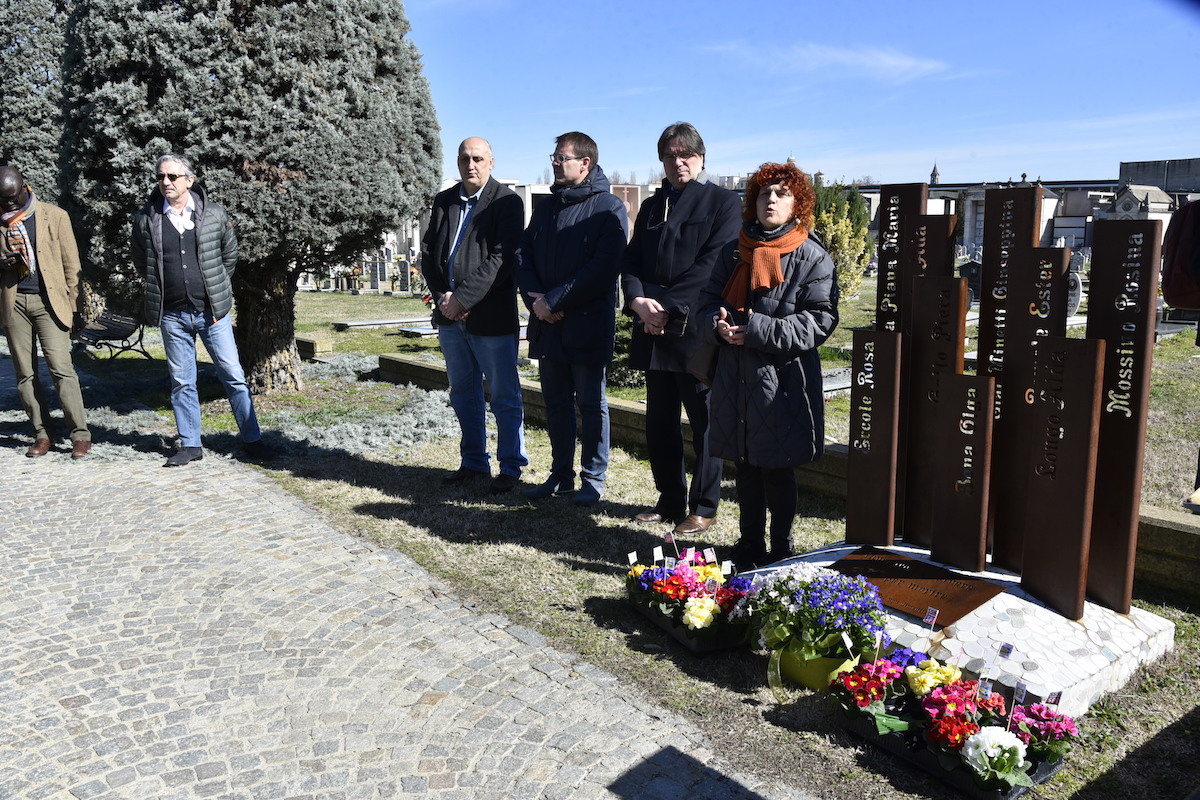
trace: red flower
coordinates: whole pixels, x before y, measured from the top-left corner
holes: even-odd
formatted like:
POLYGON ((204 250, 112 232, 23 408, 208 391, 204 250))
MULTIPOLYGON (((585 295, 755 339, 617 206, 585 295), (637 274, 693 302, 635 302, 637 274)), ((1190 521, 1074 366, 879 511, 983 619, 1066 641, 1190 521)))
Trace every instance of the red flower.
POLYGON ((986 700, 982 698, 977 698, 977 703, 980 711, 989 713, 995 716, 1002 717, 1006 715, 1006 704, 1004 696, 998 692, 992 692, 986 700))
POLYGON ((883 700, 885 696, 885 688, 883 683, 875 678, 862 684, 854 693, 854 700, 859 707, 865 707, 878 700, 883 700))
POLYGON ((719 587, 716 592, 715 598, 723 613, 728 613, 745 594, 745 592, 724 587, 719 587))
POLYGON ((960 750, 969 737, 979 730, 979 725, 962 716, 943 716, 932 721, 926 730, 925 734, 928 741, 935 744, 940 744, 956 750, 960 750))
POLYGON ((688 595, 688 591, 687 587, 680 578, 673 575, 671 577, 661 580, 656 580, 653 585, 654 591, 658 592, 672 599, 685 599, 688 595))
POLYGON ((932 719, 937 719, 944 716, 974 716, 977 712, 974 682, 956 681, 945 686, 936 688, 929 692, 922 700, 922 706, 932 719))

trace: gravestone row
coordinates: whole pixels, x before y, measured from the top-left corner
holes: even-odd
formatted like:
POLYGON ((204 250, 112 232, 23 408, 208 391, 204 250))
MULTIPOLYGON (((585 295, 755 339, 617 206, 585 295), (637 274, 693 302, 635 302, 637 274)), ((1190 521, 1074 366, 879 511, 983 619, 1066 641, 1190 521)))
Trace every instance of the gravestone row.
POLYGON ((879 277, 875 328, 854 332, 846 543, 888 546, 897 539, 928 549, 936 561, 971 571, 983 571, 990 552, 992 565, 1020 574, 1025 590, 1071 620, 1082 617, 1085 597, 1123 614, 1130 610, 1157 293, 1160 222, 1099 220, 1095 224, 1086 337, 1066 338, 1070 249, 1038 247, 1042 187, 989 189, 985 198, 984 241, 975 374, 964 374, 967 280, 954 276, 954 215, 927 215, 927 184, 881 186, 879 277))

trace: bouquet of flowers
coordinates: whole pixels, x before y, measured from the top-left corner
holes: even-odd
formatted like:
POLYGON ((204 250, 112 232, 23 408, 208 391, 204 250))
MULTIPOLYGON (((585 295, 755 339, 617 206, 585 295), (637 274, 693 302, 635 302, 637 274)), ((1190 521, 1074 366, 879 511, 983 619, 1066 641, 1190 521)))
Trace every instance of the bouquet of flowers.
POLYGON ((945 771, 968 770, 979 788, 1007 791, 1014 787, 1033 785, 1031 756, 1055 762, 1070 748, 1069 739, 1077 733, 1073 720, 1042 705, 1016 706, 1008 715, 1004 696, 963 677, 958 666, 942 663, 902 647, 885 658, 861 665, 833 679, 829 690, 850 717, 870 720, 878 737, 894 734, 903 740, 897 751, 911 755, 926 753, 945 771))
POLYGON ((700 640, 709 644, 732 644, 741 642, 745 635, 745 622, 730 619, 730 613, 743 596, 750 582, 748 578, 734 577, 727 580, 719 564, 710 561, 699 551, 687 547, 677 560, 650 565, 635 564, 626 575, 627 594, 631 602, 650 613, 652 620, 669 622, 671 628, 680 629, 685 640, 700 640))
POLYGON ((861 577, 850 577, 834 571, 801 563, 756 578, 733 612, 733 618, 750 620, 757 634, 759 648, 772 651, 768 669, 768 679, 778 698, 782 697, 779 675, 781 662, 785 656, 801 663, 817 659, 830 659, 839 663, 856 660, 861 656, 891 642, 886 630, 886 619, 877 589, 861 577))
POLYGON ((1060 714, 1044 704, 1033 704, 1027 708, 1020 705, 1015 705, 1012 714, 1012 726, 1020 739, 1026 746, 1031 754, 1050 763, 1057 763, 1072 747, 1071 740, 1079 734, 1073 719, 1068 716, 1060 714))

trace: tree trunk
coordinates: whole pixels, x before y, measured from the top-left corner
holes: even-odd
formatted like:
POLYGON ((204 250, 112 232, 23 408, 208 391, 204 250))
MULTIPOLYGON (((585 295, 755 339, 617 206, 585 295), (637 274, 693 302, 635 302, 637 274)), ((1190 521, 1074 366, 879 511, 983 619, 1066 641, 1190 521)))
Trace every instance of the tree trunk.
POLYGON ((301 388, 300 363, 294 340, 296 287, 285 264, 269 260, 241 264, 235 275, 233 286, 236 311, 235 338, 251 394, 265 394, 277 391, 296 391, 301 388))

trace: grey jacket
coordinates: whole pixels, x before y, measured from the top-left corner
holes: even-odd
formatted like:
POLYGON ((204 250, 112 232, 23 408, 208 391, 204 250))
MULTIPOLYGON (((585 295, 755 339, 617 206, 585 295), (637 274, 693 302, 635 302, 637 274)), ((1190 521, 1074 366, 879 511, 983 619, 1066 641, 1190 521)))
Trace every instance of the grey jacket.
MULTIPOLYGON (((197 256, 210 308, 215 319, 223 318, 231 312, 233 304, 231 280, 238 258, 238 246, 232 223, 221 205, 207 202, 205 192, 199 184, 192 184, 191 193, 196 204, 197 256)), ((163 198, 155 189, 144 206, 134 215, 130 241, 131 254, 135 265, 145 280, 144 323, 156 326, 160 324, 163 311, 163 254, 162 250, 163 198)))
MULTIPOLYGON (((826 251, 810 237, 796 250, 781 257, 783 283, 765 292, 751 295, 747 305, 754 311, 749 318, 744 346, 721 343, 710 400, 709 448, 713 456, 766 468, 780 468, 813 462, 822 455, 824 444, 824 405, 820 359, 817 348, 833 333, 839 320, 835 266, 826 251)), ((735 241, 724 248, 701 300, 704 318, 714 323, 725 299, 720 295, 734 268, 735 241)), ((708 335, 721 342, 713 327, 708 335)))

